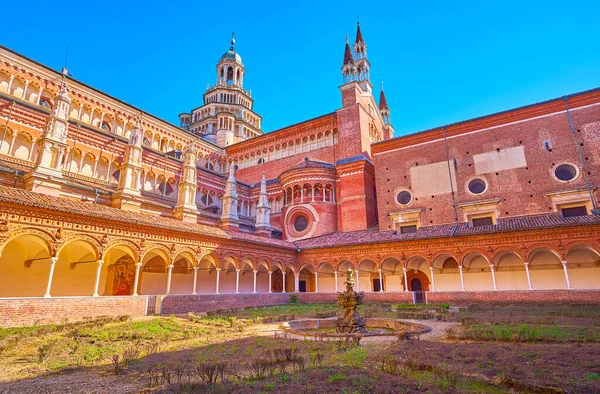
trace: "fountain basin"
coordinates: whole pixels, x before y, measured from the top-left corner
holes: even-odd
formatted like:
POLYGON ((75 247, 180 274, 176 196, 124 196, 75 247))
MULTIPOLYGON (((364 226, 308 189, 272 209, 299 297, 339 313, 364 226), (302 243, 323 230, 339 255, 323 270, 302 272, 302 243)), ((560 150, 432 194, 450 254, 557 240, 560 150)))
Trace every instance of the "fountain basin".
POLYGON ((430 327, 425 326, 413 323, 404 322, 396 319, 380 318, 366 318, 366 332, 344 333, 337 332, 337 318, 329 318, 327 319, 309 319, 295 320, 283 323, 280 327, 286 333, 299 336, 308 339, 313 338, 321 340, 342 340, 349 337, 367 337, 380 336, 397 337, 400 339, 406 339, 417 334, 425 333, 431 331, 430 327))

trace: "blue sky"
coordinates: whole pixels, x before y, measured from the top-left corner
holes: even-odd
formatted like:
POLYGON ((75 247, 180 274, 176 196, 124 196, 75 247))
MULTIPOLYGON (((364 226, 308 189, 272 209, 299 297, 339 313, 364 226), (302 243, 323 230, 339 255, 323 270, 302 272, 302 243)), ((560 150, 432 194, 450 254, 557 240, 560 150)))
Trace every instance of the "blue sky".
POLYGON ((35 0, 24 6, 15 1, 6 5, 16 8, 4 14, 0 43, 57 70, 63 66, 66 45, 70 45, 68 67, 74 78, 178 125, 178 114, 200 106, 207 85, 216 82, 215 65, 222 53, 228 50, 231 31, 236 31, 237 49, 246 67, 245 88, 252 90, 256 111, 263 116, 263 129, 267 132, 330 112, 340 107, 341 65, 346 32, 354 39, 358 14, 373 70, 371 76, 377 99, 380 82, 383 78, 397 136, 548 99, 600 86, 600 1, 530 1, 474 2, 467 1, 393 2, 344 1, 262 2, 154 1, 52 2, 35 0))

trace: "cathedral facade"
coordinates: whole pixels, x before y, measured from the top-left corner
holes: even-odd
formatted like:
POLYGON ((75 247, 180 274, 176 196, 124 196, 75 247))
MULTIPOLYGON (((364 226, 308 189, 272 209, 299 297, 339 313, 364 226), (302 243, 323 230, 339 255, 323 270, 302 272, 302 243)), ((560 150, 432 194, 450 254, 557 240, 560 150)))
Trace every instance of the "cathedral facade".
POLYGON ((354 43, 346 42, 342 64, 341 106, 321 116, 264 134, 250 91, 244 88, 245 67, 233 41, 217 63, 215 85, 207 87, 199 107, 180 114, 178 127, 71 78, 2 46, 0 51, 0 299, 82 297, 308 292, 330 294, 340 289, 346 271, 353 268, 360 291, 379 293, 471 293, 501 294, 505 292, 600 289, 600 211, 596 208, 600 181, 600 90, 596 89, 395 138, 383 85, 376 94, 372 85, 366 44, 359 25, 354 43))

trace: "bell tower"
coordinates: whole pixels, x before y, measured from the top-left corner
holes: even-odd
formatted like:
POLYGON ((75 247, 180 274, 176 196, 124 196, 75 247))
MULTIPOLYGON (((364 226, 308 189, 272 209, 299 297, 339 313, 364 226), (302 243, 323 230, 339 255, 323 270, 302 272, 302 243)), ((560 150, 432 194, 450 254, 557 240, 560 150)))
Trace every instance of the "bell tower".
POLYGON ((203 96, 203 105, 195 109, 190 113, 180 114, 181 127, 186 129, 221 147, 225 147, 263 134, 261 127, 262 117, 252 110, 254 104, 250 91, 244 89, 245 67, 240 56, 235 47, 236 42, 233 32, 229 50, 222 55, 216 66, 216 81, 214 85, 208 87, 203 96))

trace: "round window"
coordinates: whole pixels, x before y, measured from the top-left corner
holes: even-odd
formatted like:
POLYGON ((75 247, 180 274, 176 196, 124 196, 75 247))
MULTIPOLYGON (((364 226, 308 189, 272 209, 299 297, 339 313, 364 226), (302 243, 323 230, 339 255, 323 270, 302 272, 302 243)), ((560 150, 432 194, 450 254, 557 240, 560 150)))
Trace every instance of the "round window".
POLYGON ((477 178, 471 180, 468 184, 468 190, 473 194, 481 194, 485 192, 487 187, 487 186, 484 180, 477 178))
POLYGON ((410 203, 412 201, 412 197, 411 193, 405 190, 400 192, 397 195, 397 199, 398 203, 402 205, 406 205, 410 203))
POLYGON ((574 180, 577 176, 578 171, 576 167, 570 164, 562 164, 558 166, 557 166, 554 171, 554 176, 555 174, 556 178, 562 181, 570 181, 574 180))
POLYGON ((301 215, 300 215, 295 218, 294 223, 294 229, 299 232, 305 231, 308 226, 308 220, 305 216, 301 215))

